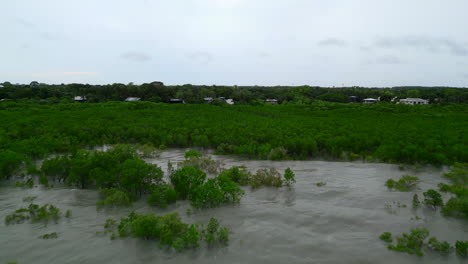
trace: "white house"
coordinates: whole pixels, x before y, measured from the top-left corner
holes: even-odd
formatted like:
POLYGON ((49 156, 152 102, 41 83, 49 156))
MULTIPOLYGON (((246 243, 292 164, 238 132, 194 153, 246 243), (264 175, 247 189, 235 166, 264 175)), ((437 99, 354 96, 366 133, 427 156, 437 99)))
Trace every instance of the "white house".
POLYGON ((75 96, 74 99, 74 101, 81 102, 86 102, 86 100, 87 100, 85 96, 75 96))
POLYGON ((141 98, 137 97, 129 97, 124 100, 128 102, 136 101, 140 101, 141 98))
POLYGON ((267 99, 266 98, 265 103, 274 104, 278 104, 278 100, 276 99, 267 99))
POLYGON ((377 102, 377 99, 371 98, 365 98, 367 99, 363 99, 363 103, 369 104, 373 104, 377 102))
POLYGON ((204 100, 205 102, 209 103, 213 102, 213 98, 211 97, 205 97, 204 100))
POLYGON ((232 99, 226 99, 226 103, 230 105, 234 105, 234 100, 232 99))
POLYGON ((429 100, 418 98, 405 98, 407 99, 402 99, 398 102, 402 104, 415 105, 425 105, 429 104, 429 100))

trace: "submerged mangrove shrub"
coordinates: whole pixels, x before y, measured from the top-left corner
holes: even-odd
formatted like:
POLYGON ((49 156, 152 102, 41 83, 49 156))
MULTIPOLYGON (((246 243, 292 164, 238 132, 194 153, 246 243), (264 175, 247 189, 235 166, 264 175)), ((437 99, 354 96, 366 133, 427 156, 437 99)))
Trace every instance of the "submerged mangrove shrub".
POLYGON ((100 190, 100 194, 101 200, 97 202, 97 208, 100 209, 107 207, 111 208, 114 207, 123 207, 130 206, 132 205, 132 201, 131 196, 130 194, 124 191, 119 190, 115 188, 105 188, 100 190))
POLYGON ((58 234, 55 232, 47 234, 46 234, 39 236, 39 238, 44 239, 54 239, 58 238, 58 234))
POLYGON ((186 199, 190 198, 194 189, 199 186, 203 184, 206 178, 206 174, 201 169, 189 166, 185 166, 175 171, 170 177, 171 182, 178 194, 181 199, 186 199))
POLYGON ((244 193, 237 183, 231 180, 228 176, 221 175, 215 178, 209 179, 203 184, 196 187, 193 191, 191 198, 191 203, 194 207, 201 208, 217 207, 223 204, 230 203, 238 203, 244 193))
MULTIPOLYGON (((227 244, 228 240, 229 229, 225 228, 219 228, 219 223, 217 219, 212 218, 207 226, 207 229, 203 229, 200 224, 188 224, 183 222, 177 213, 171 213, 161 216, 156 215, 151 213, 147 214, 137 214, 133 211, 127 218, 121 218, 120 222, 117 227, 119 237, 126 237, 131 236, 148 240, 158 240, 160 247, 165 246, 179 250, 194 248, 199 248, 201 239, 210 244, 217 242, 221 244, 227 244)), ((105 226, 106 230, 114 229, 114 222, 109 223, 108 219, 105 226)))
MULTIPOLYGON (((397 243, 388 245, 388 249, 391 250, 401 252, 405 252, 409 254, 415 254, 419 256, 423 256, 423 247, 437 252, 441 255, 447 255, 451 252, 453 248, 448 241, 440 241, 435 237, 429 238, 427 242, 425 238, 429 237, 429 231, 425 228, 415 228, 411 229, 409 234, 404 233, 400 236, 396 237, 397 243)), ((467 256, 468 252, 468 241, 456 241, 455 248, 458 256, 467 256)), ((392 243, 391 233, 386 232, 380 235, 380 239, 388 243, 392 243)))
POLYGON ((288 151, 286 148, 282 147, 276 147, 278 148, 273 148, 269 153, 267 158, 270 160, 283 160, 290 159, 290 157, 288 155, 288 151))
POLYGON ((29 219, 31 222, 37 222, 41 221, 47 223, 52 219, 56 224, 60 216, 60 210, 53 205, 47 204, 40 206, 36 204, 31 204, 26 208, 21 208, 17 210, 13 213, 5 217, 5 224, 9 225, 10 224, 19 224, 24 222, 29 219))
POLYGON ((392 235, 390 232, 385 232, 383 233, 378 237, 382 240, 389 243, 393 242, 392 235))
POLYGON ((446 241, 440 241, 440 243, 436 237, 431 237, 428 242, 428 244, 427 244, 430 249, 434 251, 438 251, 441 255, 447 255, 450 253, 451 249, 451 248, 450 244, 446 241))
POLYGON ((190 150, 185 153, 185 160, 181 162, 178 163, 178 168, 181 168, 187 166, 198 168, 211 174, 215 174, 219 172, 220 172, 222 163, 218 161, 213 160, 210 156, 204 156, 199 152, 194 150, 190 150))
POLYGON ((424 199, 424 204, 425 204, 435 210, 436 210, 438 206, 443 206, 443 201, 440 193, 432 189, 429 189, 429 190, 423 193, 424 199))
POLYGON ((456 196, 450 198, 442 209, 442 214, 446 216, 468 217, 468 163, 455 163, 450 172, 443 175, 452 181, 452 185, 442 183, 438 184, 440 191, 454 194, 456 196))
POLYGON ((412 206, 414 209, 419 208, 421 203, 417 194, 414 194, 412 201, 412 206))
POLYGON ((296 181, 294 172, 289 168, 287 168, 284 173, 284 175, 283 175, 286 186, 288 186, 288 187, 295 183, 296 181))
POLYGON ((468 241, 457 241, 455 244, 455 249, 458 256, 463 257, 468 257, 468 241))
POLYGON ((411 254, 415 254, 419 256, 423 256, 422 247, 424 245, 424 241, 429 235, 429 231, 425 228, 414 228, 416 229, 411 229, 409 234, 405 233, 398 237, 396 237, 397 242, 396 246, 392 244, 388 245, 388 249, 395 251, 401 252, 405 252, 411 254))
POLYGON ((413 189, 416 185, 419 179, 418 177, 414 176, 404 175, 397 181, 396 181, 392 179, 387 180, 385 184, 389 189, 395 189, 399 191, 409 191, 413 189))
POLYGON ((162 183, 163 171, 157 165, 149 164, 138 158, 135 148, 127 145, 117 145, 105 152, 99 151, 94 152, 83 150, 76 151, 69 157, 65 156, 57 157, 45 160, 41 168, 41 173, 54 181, 62 181, 71 186, 76 186, 82 188, 96 187, 101 188, 116 188, 138 196, 149 192, 153 184, 162 183))
POLYGON ((271 169, 261 169, 257 170, 257 173, 252 176, 250 184, 253 188, 258 188, 262 186, 279 187, 283 186, 283 180, 280 173, 274 168, 269 168, 271 169))
POLYGON ((152 190, 150 195, 147 200, 148 205, 156 206, 162 208, 166 208, 168 204, 171 204, 176 202, 178 198, 178 194, 172 185, 166 184, 162 184, 158 185, 155 185, 152 190))
POLYGON ((235 166, 228 169, 224 169, 219 175, 220 176, 226 176, 228 177, 235 182, 243 186, 247 185, 251 182, 252 175, 247 169, 245 166, 235 166))

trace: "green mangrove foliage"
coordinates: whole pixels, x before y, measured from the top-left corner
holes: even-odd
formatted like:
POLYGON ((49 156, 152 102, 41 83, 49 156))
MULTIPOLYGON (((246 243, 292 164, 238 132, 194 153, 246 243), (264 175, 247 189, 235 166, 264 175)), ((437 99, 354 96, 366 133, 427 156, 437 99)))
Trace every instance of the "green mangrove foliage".
MULTIPOLYGON (((441 255, 447 255, 451 253, 454 247, 456 252, 458 256, 464 257, 468 256, 468 241, 458 241, 455 243, 455 247, 451 246, 449 242, 445 241, 439 241, 436 237, 432 237, 426 240, 430 234, 429 230, 425 228, 415 228, 410 230, 410 233, 404 233, 400 236, 396 236, 396 244, 389 244, 387 249, 399 252, 404 252, 410 254, 415 254, 419 256, 423 256, 424 254, 423 249, 426 248, 433 251, 437 252, 441 255)), ((385 232, 380 235, 380 239, 388 243, 393 243, 392 234, 388 232, 385 232)))
POLYGON ((386 232, 382 233, 379 237, 381 240, 389 243, 393 242, 392 235, 390 232, 386 232))
POLYGON ((462 257, 468 257, 468 241, 458 241, 455 243, 455 247, 457 255, 461 256, 462 257))
POLYGON ((246 167, 241 166, 239 167, 233 167, 229 169, 224 169, 220 174, 220 176, 226 176, 235 182, 241 185, 249 185, 254 189, 258 188, 262 186, 277 187, 287 186, 289 187, 293 185, 296 181, 294 172, 289 168, 286 169, 283 176, 274 168, 265 169, 261 169, 257 170, 256 174, 253 174, 248 171, 246 167))
POLYGON ((419 208, 421 204, 421 200, 420 202, 418 194, 414 194, 413 196, 412 203, 412 207, 415 209, 419 208))
POLYGON ((119 190, 115 188, 103 188, 105 189, 100 189, 100 194, 101 200, 97 202, 97 209, 101 209, 105 207, 109 208, 116 207, 122 207, 131 206, 132 204, 132 195, 124 191, 119 190))
POLYGON ((425 204, 435 210, 436 210, 438 206, 443 206, 443 201, 440 193, 432 189, 429 189, 429 190, 423 193, 424 199, 424 204, 425 204))
POLYGON ((221 169, 221 162, 213 160, 211 157, 202 155, 200 152, 193 150, 189 150, 184 154, 185 160, 183 161, 178 163, 178 168, 187 167, 194 167, 202 170, 208 172, 206 173, 214 174, 219 173, 221 169))
POLYGON ((31 204, 26 208, 21 208, 17 210, 13 213, 6 216, 5 219, 5 224, 9 225, 10 224, 19 224, 24 222, 28 220, 31 222, 43 222, 47 223, 52 219, 56 224, 60 216, 60 209, 59 209, 53 205, 47 204, 42 206, 35 204, 31 204))
POLYGON ((392 179, 388 179, 385 184, 389 189, 395 189, 399 191, 410 191, 415 188, 416 185, 419 180, 419 178, 415 176, 404 175, 397 181, 396 181, 392 179))
POLYGON ((170 204, 174 203, 178 200, 179 196, 179 195, 172 185, 168 184, 162 184, 158 185, 155 185, 152 190, 150 195, 147 200, 148 204, 162 208, 166 208, 168 204, 170 204))
POLYGON ((39 236, 39 238, 44 239, 54 239, 58 238, 58 234, 55 232, 47 234, 46 234, 39 236))
POLYGON ((45 160, 41 168, 41 172, 55 181, 64 182, 71 186, 75 186, 83 188, 95 187, 102 188, 114 188, 136 196, 140 196, 151 191, 153 185, 163 182, 163 172, 158 166, 149 164, 138 158, 135 148, 125 145, 117 145, 110 150, 105 152, 97 151, 93 152, 84 150, 77 151, 70 156, 58 156, 54 158, 45 160))
POLYGON ((212 217, 206 227, 200 224, 188 224, 183 222, 177 213, 171 213, 161 216, 156 215, 151 213, 147 214, 138 214, 132 211, 127 218, 121 218, 120 222, 117 226, 115 221, 107 219, 105 226, 106 233, 117 228, 117 234, 113 233, 114 236, 125 237, 131 236, 148 240, 157 240, 161 248, 165 246, 179 250, 198 248, 200 245, 200 241, 204 240, 209 244, 215 244, 226 245, 229 240, 229 229, 226 227, 220 227, 218 220, 212 217))
POLYGON ((450 198, 442 209, 442 214, 447 216, 468 217, 468 163, 455 163, 452 167, 450 172, 443 176, 447 178, 454 184, 451 185, 440 183, 439 186, 440 191, 450 193, 455 195, 450 198))
POLYGON ((238 203, 241 197, 244 193, 240 188, 238 184, 229 177, 221 174, 217 177, 206 180, 206 174, 199 168, 185 166, 175 171, 170 177, 172 183, 176 192, 181 199, 190 199, 192 205, 198 208, 202 208, 215 207, 227 203, 238 203))
MULTIPOLYGON (((404 105, 380 104, 372 105, 327 103, 319 102, 307 105, 258 106, 171 105, 143 102, 126 103, 122 102, 113 102, 93 104, 65 104, 45 105, 4 101, 0 105, 0 178, 8 179, 26 166, 31 159, 42 158, 54 153, 74 153, 77 149, 107 144, 134 143, 168 147, 207 147, 216 149, 218 153, 233 154, 250 158, 270 159, 301 159, 319 157, 330 159, 361 159, 403 163, 451 164, 468 161, 467 135, 463 132, 468 125, 466 117, 467 105, 437 104, 417 107, 404 105)), ((70 179, 71 184, 85 185, 90 183, 75 169, 71 172, 66 172, 72 165, 50 167, 48 174, 70 179)), ((75 153, 76 159, 86 159, 86 153, 75 153)), ((54 162, 71 162, 69 157, 54 162)), ((42 171, 46 173, 47 164, 42 171)))
POLYGON ((422 248, 424 244, 424 240, 429 236, 429 231, 425 228, 414 228, 416 229, 411 229, 409 234, 404 233, 400 236, 396 237, 397 242, 395 245, 391 244, 388 245, 388 249, 395 251, 401 252, 405 252, 411 254, 415 254, 422 257, 423 253, 422 248))

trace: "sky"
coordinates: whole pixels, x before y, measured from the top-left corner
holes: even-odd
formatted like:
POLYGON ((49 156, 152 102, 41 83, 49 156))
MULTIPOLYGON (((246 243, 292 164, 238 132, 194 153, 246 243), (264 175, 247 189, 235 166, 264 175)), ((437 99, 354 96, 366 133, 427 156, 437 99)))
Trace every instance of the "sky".
POLYGON ((212 85, 295 85, 387 87, 409 85, 468 87, 468 0, 167 0, 1 0, 0 5, 0 82, 25 83, 36 81, 53 84, 66 83, 85 83, 96 84, 163 81, 167 85, 187 84, 212 85))

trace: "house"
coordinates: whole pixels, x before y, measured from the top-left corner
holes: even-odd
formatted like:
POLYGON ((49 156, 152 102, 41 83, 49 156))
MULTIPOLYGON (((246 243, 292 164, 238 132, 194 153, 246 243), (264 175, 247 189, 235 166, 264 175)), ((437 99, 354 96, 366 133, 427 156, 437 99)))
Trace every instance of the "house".
POLYGON ((203 100, 208 103, 209 103, 213 102, 213 98, 211 97, 205 97, 203 100))
POLYGON ((265 103, 272 104, 278 104, 278 100, 276 99, 267 99, 266 98, 265 103))
POLYGON ((373 104, 377 102, 377 99, 371 98, 365 98, 367 99, 363 99, 363 103, 368 104, 373 104))
POLYGON ((171 104, 185 104, 185 101, 183 99, 175 98, 171 98, 170 101, 171 104))
POLYGON ((232 99, 226 99, 226 103, 230 105, 234 105, 234 100, 232 99))
POLYGON ((425 105, 429 104, 429 100, 418 98, 405 98, 407 99, 402 99, 398 102, 402 104, 415 105, 425 105))
POLYGON ((86 96, 75 96, 74 99, 74 101, 79 102, 86 102, 87 100, 86 96))
POLYGON ((142 99, 139 97, 129 97, 124 100, 127 102, 139 101, 142 99))

